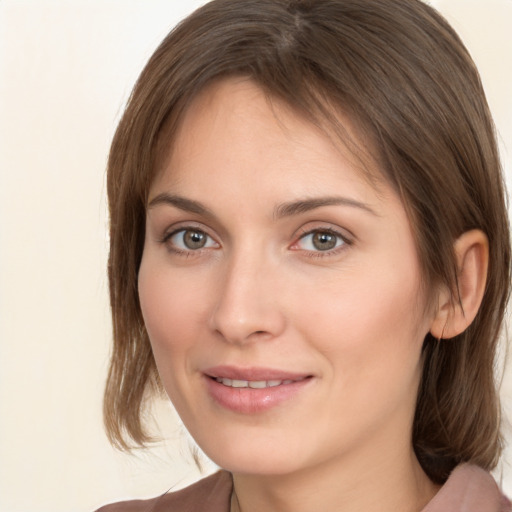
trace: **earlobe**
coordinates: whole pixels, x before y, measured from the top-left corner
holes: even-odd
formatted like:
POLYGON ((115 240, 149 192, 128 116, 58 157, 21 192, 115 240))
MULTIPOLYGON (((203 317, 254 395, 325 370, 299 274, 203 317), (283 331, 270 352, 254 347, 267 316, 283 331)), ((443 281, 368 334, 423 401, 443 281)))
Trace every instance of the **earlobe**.
POLYGON ((472 323, 479 309, 485 291, 489 254, 489 246, 487 236, 480 230, 475 229, 464 233, 453 243, 458 271, 457 277, 458 281, 458 289, 449 291, 446 287, 439 292, 437 310, 431 326, 430 332, 436 339, 451 338, 460 334, 472 323))

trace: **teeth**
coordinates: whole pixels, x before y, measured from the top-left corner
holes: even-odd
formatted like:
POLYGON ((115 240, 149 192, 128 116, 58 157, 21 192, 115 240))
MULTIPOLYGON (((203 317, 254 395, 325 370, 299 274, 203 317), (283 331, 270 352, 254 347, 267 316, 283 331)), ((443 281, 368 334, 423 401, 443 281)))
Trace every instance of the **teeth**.
POLYGON ((218 377, 214 379, 220 383, 226 386, 236 388, 242 388, 263 389, 269 387, 275 387, 283 385, 291 384, 296 381, 290 379, 284 380, 255 381, 241 380, 218 377))
POLYGON ((267 387, 267 382, 265 381, 249 381, 248 385, 249 385, 250 388, 259 389, 261 389, 267 387))

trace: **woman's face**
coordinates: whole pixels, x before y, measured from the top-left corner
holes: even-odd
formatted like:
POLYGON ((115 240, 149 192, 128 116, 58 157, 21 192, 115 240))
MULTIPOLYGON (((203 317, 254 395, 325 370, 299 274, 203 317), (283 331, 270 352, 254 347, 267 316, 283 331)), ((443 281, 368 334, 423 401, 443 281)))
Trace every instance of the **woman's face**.
POLYGON ((346 150, 336 146, 326 135, 275 99, 271 106, 259 88, 250 81, 228 80, 207 88, 192 104, 183 120, 169 156, 150 190, 145 246, 139 276, 140 302, 159 372, 165 388, 185 424, 202 449, 219 465, 232 471, 259 474, 284 474, 324 463, 371 459, 373 465, 381 457, 392 457, 401 451, 412 454, 411 428, 420 373, 421 346, 432 320, 422 286, 419 262, 408 219, 400 200, 387 185, 372 186, 346 150))

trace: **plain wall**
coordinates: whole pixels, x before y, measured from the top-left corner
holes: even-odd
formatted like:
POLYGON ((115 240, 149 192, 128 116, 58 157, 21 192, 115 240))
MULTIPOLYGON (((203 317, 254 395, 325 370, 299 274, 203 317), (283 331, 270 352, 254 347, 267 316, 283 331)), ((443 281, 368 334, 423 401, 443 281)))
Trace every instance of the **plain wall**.
MULTIPOLYGON (((168 405, 158 404, 168 442, 153 450, 129 456, 118 454, 108 444, 102 429, 101 400, 111 338, 106 279, 107 225, 105 190, 105 166, 110 140, 132 85, 149 56, 166 33, 184 15, 203 2, 199 0, 60 0, 0 0, 0 512, 85 512, 107 502, 125 498, 156 495, 173 486, 180 487, 200 476, 188 452, 189 441, 168 405)), ((461 34, 479 66, 499 132, 506 172, 512 174, 512 0, 439 0, 434 3, 461 34)), ((512 378, 506 373, 503 389, 504 402, 507 409, 512 395, 512 378)), ((505 488, 512 492, 512 473, 505 464, 505 488)))

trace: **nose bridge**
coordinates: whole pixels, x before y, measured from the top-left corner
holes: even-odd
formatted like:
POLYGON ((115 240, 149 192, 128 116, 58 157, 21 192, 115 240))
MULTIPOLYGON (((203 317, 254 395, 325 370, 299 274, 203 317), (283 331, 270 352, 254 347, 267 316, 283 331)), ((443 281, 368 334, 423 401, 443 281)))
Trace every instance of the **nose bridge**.
POLYGON ((279 335, 284 328, 285 320, 280 304, 277 287, 275 286, 278 270, 278 265, 270 260, 263 250, 252 250, 248 247, 234 252, 225 262, 225 268, 219 277, 218 294, 212 317, 212 327, 223 336, 225 340, 234 343, 243 343, 253 339, 266 338, 271 338, 279 335))

